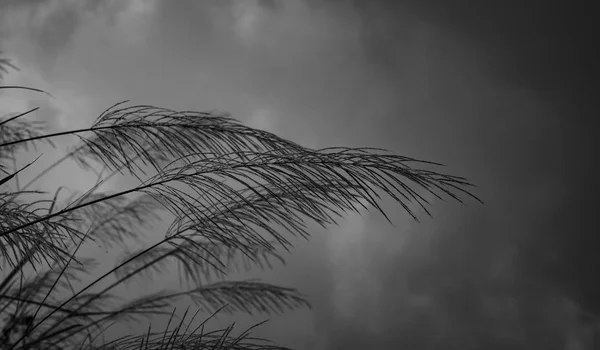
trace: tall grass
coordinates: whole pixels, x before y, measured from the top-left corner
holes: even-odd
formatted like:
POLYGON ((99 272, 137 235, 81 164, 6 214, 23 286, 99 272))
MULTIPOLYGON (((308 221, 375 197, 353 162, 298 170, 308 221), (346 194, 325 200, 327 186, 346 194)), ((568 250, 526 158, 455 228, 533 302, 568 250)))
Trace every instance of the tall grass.
MULTIPOLYGON (((253 280, 231 281, 226 278, 231 269, 268 268, 273 261, 283 261, 282 250, 290 250, 292 236, 309 237, 306 222, 311 221, 327 228, 346 214, 370 206, 385 214, 380 206, 382 195, 391 197, 416 219, 408 204, 415 201, 427 212, 428 202, 419 194, 423 189, 439 198, 446 196, 461 202, 459 195, 473 196, 466 190, 471 185, 466 179, 424 169, 438 164, 395 155, 381 149, 359 148, 341 148, 309 149, 267 132, 247 127, 225 114, 178 111, 124 102, 114 105, 102 113, 89 128, 52 133, 45 132, 45 125, 28 119, 38 108, 0 118, 0 313, 4 321, 0 334, 0 349, 281 349, 265 340, 250 337, 251 328, 233 337, 233 326, 209 331, 204 328, 216 312, 277 313, 311 305, 297 290, 253 280), (74 162, 97 178, 96 185, 85 192, 64 199, 57 188, 52 194, 33 190, 35 183, 67 162, 74 162), (29 146, 43 144, 52 148, 54 139, 76 136, 80 141, 62 157, 27 183, 21 184, 18 180, 26 166, 16 167, 18 155, 29 146), (175 263, 182 279, 181 288, 134 297, 121 304, 114 294, 114 289, 143 275, 159 280, 175 263), (100 336, 113 323, 136 321, 158 314, 171 314, 166 330, 125 337, 103 344, 100 336), (83 245, 92 242, 116 249, 135 241, 137 249, 128 251, 123 259, 90 282, 84 278, 98 262, 79 253, 83 245), (123 190, 108 192, 101 190, 103 184, 116 175, 125 175, 136 180, 135 185, 123 190), (189 318, 187 309, 181 321, 174 322, 173 302, 186 299, 199 311, 189 318), (172 221, 162 238, 152 245, 145 238, 161 219, 172 221), (197 327, 191 327, 199 312, 209 316, 197 327)), ((13 67, 7 58, 0 60, 0 74, 13 67)), ((36 94, 39 90, 18 86, 0 86, 0 89, 29 89, 36 94)))

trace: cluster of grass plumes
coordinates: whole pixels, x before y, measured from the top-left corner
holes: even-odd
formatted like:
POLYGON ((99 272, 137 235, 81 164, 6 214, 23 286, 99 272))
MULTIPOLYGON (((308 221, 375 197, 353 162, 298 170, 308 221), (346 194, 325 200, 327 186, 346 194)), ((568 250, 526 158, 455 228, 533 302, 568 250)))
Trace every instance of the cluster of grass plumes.
MULTIPOLYGON (((161 314, 174 315, 173 303, 185 298, 202 313, 231 312, 274 314, 311 305, 297 290, 253 280, 227 281, 228 272, 270 267, 273 261, 284 262, 281 251, 291 248, 290 236, 308 237, 306 222, 311 221, 323 226, 333 225, 346 214, 370 206, 385 214, 380 206, 382 195, 387 195, 400 204, 416 219, 408 204, 414 201, 427 211, 428 203, 414 187, 461 201, 459 194, 472 195, 465 189, 472 185, 466 179, 414 167, 420 165, 438 165, 392 154, 378 149, 331 148, 318 150, 309 149, 267 132, 247 127, 226 115, 217 113, 179 112, 151 106, 129 106, 119 103, 104 111, 89 128, 47 133, 44 125, 26 119, 38 109, 3 117, 0 122, 0 316, 4 321, 0 332, 0 349, 281 349, 262 339, 250 337, 249 330, 233 337, 231 327, 209 331, 203 330, 208 318, 197 327, 184 322, 187 312, 176 328, 125 337, 103 344, 99 340, 110 324, 133 321, 161 314), (17 158, 27 147, 41 143, 53 148, 52 140, 75 135, 81 141, 61 158, 22 186, 18 180, 25 166, 17 167, 17 158), (96 185, 81 194, 61 199, 60 188, 50 193, 32 190, 37 180, 71 160, 97 178, 96 185), (143 295, 121 303, 114 293, 115 288, 142 276, 152 276, 157 280, 175 266, 181 277, 181 288, 143 295), (136 241, 136 250, 127 249, 123 259, 89 283, 84 278, 98 262, 77 252, 90 241, 114 249, 136 241), (115 175, 126 175, 137 183, 126 190, 108 192, 101 190, 103 184, 115 175), (172 220, 163 237, 152 245, 144 239, 160 220, 172 220)), ((3 58, 0 62, 0 75, 11 63, 3 58)), ((2 88, 28 89, 16 86, 2 88)))

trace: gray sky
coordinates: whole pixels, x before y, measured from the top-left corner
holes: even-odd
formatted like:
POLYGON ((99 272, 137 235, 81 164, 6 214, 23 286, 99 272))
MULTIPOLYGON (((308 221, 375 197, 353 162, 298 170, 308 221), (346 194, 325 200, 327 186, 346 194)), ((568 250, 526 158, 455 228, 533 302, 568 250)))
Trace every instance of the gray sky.
MULTIPOLYGON (((105 107, 122 100, 183 110, 223 110, 249 125, 271 131, 309 147, 342 146, 379 146, 403 155, 445 163, 450 173, 468 177, 480 187, 475 191, 487 205, 434 202, 433 218, 414 224, 398 205, 385 204, 394 226, 375 213, 351 216, 340 226, 327 231, 315 228, 311 242, 300 242, 286 267, 267 274, 268 280, 296 287, 309 296, 316 309, 274 318, 261 332, 297 349, 536 349, 592 349, 592 327, 580 314, 600 312, 594 273, 600 262, 596 255, 598 225, 594 208, 598 197, 592 156, 597 69, 588 50, 593 29, 583 8, 564 9, 546 2, 522 1, 388 1, 142 1, 4 1, 0 3, 0 45, 22 70, 6 81, 46 89, 57 98, 50 100, 39 97, 30 104, 44 107, 37 115, 57 130, 88 125, 105 107)), ((0 95, 0 111, 6 113, 27 108, 20 95, 0 95)), ((76 168, 55 172, 44 184, 53 187, 76 168)), ((90 179, 70 176, 69 185, 85 187, 90 179)))

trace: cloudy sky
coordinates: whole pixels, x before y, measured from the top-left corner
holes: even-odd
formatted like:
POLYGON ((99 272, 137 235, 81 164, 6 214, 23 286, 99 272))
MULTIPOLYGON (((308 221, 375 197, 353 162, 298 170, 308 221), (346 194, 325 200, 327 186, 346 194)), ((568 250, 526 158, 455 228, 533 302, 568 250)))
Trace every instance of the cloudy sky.
MULTIPOLYGON (((299 242, 288 265, 265 275, 269 280, 298 288, 310 297, 315 309, 273 318, 260 332, 296 349, 594 349, 594 315, 600 312, 596 272, 600 267, 597 213, 598 189, 593 154, 598 70, 589 46, 593 46, 591 11, 569 1, 570 6, 538 1, 450 1, 438 0, 366 1, 291 1, 42 0, 0 1, 0 47, 22 71, 8 76, 6 82, 46 89, 56 98, 4 94, 0 99, 1 113, 17 112, 34 105, 43 107, 36 115, 58 130, 89 125, 105 108, 121 100, 182 110, 224 110, 250 126, 268 130, 309 147, 344 146, 380 146, 399 154, 448 164, 446 171, 469 178, 479 186, 476 192, 486 205, 434 202, 433 218, 415 224, 397 205, 386 203, 393 227, 375 212, 351 216, 337 228, 315 229, 311 242, 299 242)), ((48 176, 48 184, 65 179, 68 167, 48 176)), ((89 179, 71 176, 68 184, 77 187, 89 185, 89 179)))

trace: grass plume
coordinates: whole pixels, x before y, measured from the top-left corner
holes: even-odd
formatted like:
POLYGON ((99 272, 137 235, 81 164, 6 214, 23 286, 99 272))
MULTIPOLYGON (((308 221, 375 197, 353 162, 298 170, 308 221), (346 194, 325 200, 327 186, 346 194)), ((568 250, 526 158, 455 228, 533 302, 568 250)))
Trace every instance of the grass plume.
MULTIPOLYGON (((5 322, 0 334, 0 349, 280 349, 263 339, 249 337, 251 328, 237 336, 232 335, 233 326, 210 331, 204 329, 211 316, 194 329, 184 323, 188 310, 174 329, 125 337, 103 344, 99 339, 110 324, 135 321, 160 314, 175 315, 168 310, 174 301, 185 299, 204 313, 237 312, 268 315, 311 306, 307 298, 294 289, 253 280, 227 281, 228 272, 271 267, 272 261, 285 262, 280 252, 291 247, 291 237, 309 237, 306 222, 313 222, 328 228, 347 214, 371 206, 387 217, 381 206, 383 195, 391 198, 417 219, 409 204, 416 203, 428 213, 429 202, 419 194, 423 189, 438 198, 449 198, 461 202, 464 196, 479 200, 468 191, 472 184, 464 178, 426 170, 439 164, 396 155, 381 149, 365 148, 337 148, 309 149, 265 131, 249 128, 225 113, 180 111, 122 102, 105 109, 89 128, 47 133, 44 125, 27 119, 37 108, 0 118, 0 314, 5 322), (30 189, 38 179, 71 160, 97 178, 96 185, 84 192, 61 200, 60 188, 51 194, 30 189), (41 143, 53 148, 56 138, 78 137, 80 142, 38 176, 22 187, 18 181, 22 168, 15 168, 17 156, 41 143), (121 303, 113 290, 139 277, 159 278, 173 267, 175 262, 182 281, 180 288, 140 296, 121 303), (115 249, 132 241, 136 242, 136 250, 127 249, 119 261, 93 281, 86 283, 85 276, 98 262, 80 255, 80 247, 91 242, 115 249), (117 174, 137 179, 136 184, 126 189, 112 192, 100 191, 101 185, 117 174), (145 239, 158 223, 168 217, 172 222, 160 240, 151 244, 145 239), (102 283, 106 284, 100 291, 93 289, 102 283)), ((0 74, 13 67, 8 59, 0 59, 0 74)), ((1 86, 6 89, 25 87, 1 86)))

